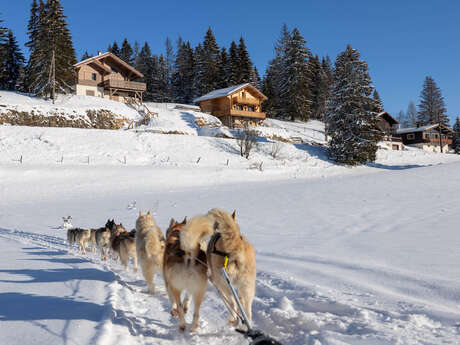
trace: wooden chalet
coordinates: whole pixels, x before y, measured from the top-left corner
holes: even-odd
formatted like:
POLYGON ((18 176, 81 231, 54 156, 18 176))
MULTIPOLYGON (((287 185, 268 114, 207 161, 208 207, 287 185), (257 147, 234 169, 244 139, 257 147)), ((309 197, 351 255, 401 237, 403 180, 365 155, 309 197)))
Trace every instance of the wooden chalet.
POLYGON ((412 146, 423 149, 423 150, 433 152, 441 152, 441 145, 442 147, 442 152, 448 152, 452 143, 454 131, 446 125, 432 124, 423 126, 411 128, 401 128, 396 131, 397 134, 401 135, 404 145, 412 146))
POLYGON ((256 88, 249 83, 247 83, 216 90, 215 90, 194 100, 194 102, 199 104, 201 111, 211 114, 219 118, 223 124, 231 128, 237 127, 241 127, 246 123, 256 125, 262 122, 266 118, 266 114, 261 111, 261 103, 268 98, 256 88))
POLYGON ((110 52, 107 52, 84 60, 74 65, 76 76, 76 95, 82 95, 93 96, 105 98, 123 102, 138 102, 142 103, 143 94, 146 89, 146 83, 134 81, 143 77, 143 74, 110 52))
POLYGON ((382 141, 389 147, 393 150, 403 150, 403 143, 401 135, 397 134, 396 131, 399 125, 399 121, 394 118, 387 112, 382 112, 377 115, 378 120, 377 125, 378 129, 382 131, 384 134, 382 141))

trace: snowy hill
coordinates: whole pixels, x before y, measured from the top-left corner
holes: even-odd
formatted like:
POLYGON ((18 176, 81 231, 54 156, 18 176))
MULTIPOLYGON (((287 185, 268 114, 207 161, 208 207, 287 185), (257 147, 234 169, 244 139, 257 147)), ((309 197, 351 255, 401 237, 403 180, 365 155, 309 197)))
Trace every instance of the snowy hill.
MULTIPOLYGON (((146 285, 140 273, 127 272, 115 261, 102 262, 98 254, 80 255, 67 248, 61 217, 71 215, 73 226, 98 228, 110 217, 132 229, 140 210, 151 209, 163 233, 172 218, 183 219, 216 207, 237 211, 237 219, 242 231, 255 246, 257 266, 256 296, 253 306, 254 324, 278 339, 285 345, 394 344, 457 344, 460 336, 459 281, 460 240, 456 224, 460 223, 460 206, 456 197, 460 192, 460 155, 429 153, 415 149, 404 151, 379 150, 377 162, 356 168, 343 167, 329 161, 324 143, 324 127, 320 122, 298 123, 269 120, 257 129, 261 136, 249 160, 242 158, 232 131, 222 127, 217 119, 191 108, 178 108, 174 105, 148 104, 149 108, 159 114, 148 125, 129 130, 113 130, 12 126, 0 125, 0 344, 25 344, 154 344, 235 345, 249 343, 227 325, 225 308, 214 288, 209 285, 201 311, 200 329, 197 334, 178 334, 176 319, 171 317, 162 279, 157 277, 159 292, 153 296, 146 293, 146 285), (277 146, 281 149, 278 155, 272 154, 277 146)), ((92 97, 60 99, 56 106, 67 114, 102 107, 101 103, 91 104, 92 97)), ((110 111, 132 121, 138 119, 138 113, 126 105, 109 101, 110 111)), ((42 105, 23 103, 19 97, 17 104, 9 103, 8 108, 50 111, 49 102, 42 105)))

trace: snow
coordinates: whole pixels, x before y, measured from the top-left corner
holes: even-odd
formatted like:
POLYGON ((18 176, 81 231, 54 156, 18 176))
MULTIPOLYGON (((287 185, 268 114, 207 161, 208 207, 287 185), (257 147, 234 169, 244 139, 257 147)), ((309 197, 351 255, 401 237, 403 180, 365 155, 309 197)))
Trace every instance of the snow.
POLYGON ((123 103, 97 97, 78 95, 59 95, 54 105, 50 101, 20 93, 7 91, 0 91, 0 115, 8 112, 12 110, 19 112, 24 112, 37 114, 46 116, 59 115, 69 118, 77 116, 84 116, 88 110, 107 110, 121 117, 131 120, 138 120, 140 117, 139 113, 133 108, 123 103))
POLYGON ((202 101, 207 100, 223 97, 227 96, 238 90, 247 86, 251 84, 249 83, 245 83, 241 84, 225 88, 214 90, 202 96, 195 99, 194 100, 195 103, 202 101))
POLYGON ((225 308, 214 288, 210 284, 201 311, 200 331, 194 335, 178 333, 176 320, 171 317, 162 279, 157 276, 159 292, 150 296, 141 274, 123 270, 120 264, 112 261, 102 262, 98 253, 84 257, 67 247, 62 219, 70 215, 73 226, 97 228, 111 218, 131 229, 140 210, 151 209, 163 232, 172 217, 180 219, 218 207, 237 212, 237 219, 242 231, 255 246, 257 266, 256 298, 253 305, 254 325, 288 345, 311 344, 456 344, 460 336, 460 260, 458 226, 460 219, 460 157, 452 154, 429 153, 414 148, 406 151, 379 150, 376 163, 353 169, 329 162, 324 144, 324 126, 319 122, 300 123, 269 120, 256 129, 263 134, 249 160, 239 157, 236 140, 212 137, 225 129, 211 116, 192 110, 151 104, 160 115, 150 125, 131 130, 107 130, 0 126, 0 289, 0 344, 197 344, 232 345, 249 343, 227 325, 225 308), (286 139, 297 137, 309 145, 281 142, 280 157, 272 157, 273 142, 269 138, 276 136, 286 139), (167 135, 158 133, 175 130, 189 135, 167 135))

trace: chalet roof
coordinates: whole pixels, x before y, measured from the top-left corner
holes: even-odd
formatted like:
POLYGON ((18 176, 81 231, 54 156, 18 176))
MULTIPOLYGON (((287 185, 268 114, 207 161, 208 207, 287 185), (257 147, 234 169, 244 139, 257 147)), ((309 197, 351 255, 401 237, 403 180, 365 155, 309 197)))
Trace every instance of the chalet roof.
POLYGON ((103 66, 102 68, 106 69, 105 68, 99 61, 106 58, 110 58, 112 59, 118 64, 122 66, 130 71, 135 74, 138 78, 142 78, 143 74, 127 63, 112 53, 110 52, 105 52, 107 53, 100 54, 81 61, 73 65, 74 68, 77 68, 87 64, 95 63, 99 67, 103 66))
POLYGON ((385 111, 378 114, 377 113, 377 118, 382 117, 386 117, 388 122, 392 124, 399 124, 399 121, 397 120, 387 112, 386 113, 385 111))
MULTIPOLYGON (((432 129, 436 128, 440 125, 438 124, 431 124, 427 125, 418 127, 406 128, 397 129, 396 132, 398 134, 402 134, 418 132, 423 132, 432 129)), ((444 125, 441 125, 443 128, 444 129, 451 132, 455 132, 452 129, 444 125)))
POLYGON ((241 84, 221 89, 214 90, 202 96, 195 99, 194 98, 194 102, 198 102, 206 100, 214 99, 218 98, 225 97, 232 94, 241 89, 245 88, 249 88, 254 91, 258 96, 264 100, 268 98, 250 83, 243 83, 245 84, 241 84))

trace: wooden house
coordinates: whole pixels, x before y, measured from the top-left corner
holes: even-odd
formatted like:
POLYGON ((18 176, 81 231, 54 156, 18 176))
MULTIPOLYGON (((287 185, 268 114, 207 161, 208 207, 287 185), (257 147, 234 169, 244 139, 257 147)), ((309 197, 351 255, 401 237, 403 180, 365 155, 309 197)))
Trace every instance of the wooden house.
POLYGON ((101 97, 123 102, 138 102, 142 103, 143 93, 146 89, 146 83, 134 81, 143 77, 143 74, 110 52, 107 52, 84 60, 74 65, 74 69, 76 74, 75 90, 77 95, 83 95, 101 97))
POLYGON ((403 150, 403 142, 401 137, 402 136, 396 133, 400 123, 387 112, 382 112, 377 115, 378 120, 377 125, 378 129, 382 131, 384 135, 382 140, 384 144, 385 144, 393 150, 403 150))
POLYGON ((266 118, 266 114, 261 111, 261 103, 268 98, 256 88, 249 83, 247 83, 216 90, 215 90, 194 100, 194 102, 199 104, 201 111, 211 114, 219 118, 223 124, 231 128, 237 127, 241 127, 246 123, 256 125, 262 122, 266 118))
POLYGON ((452 143, 454 131, 446 125, 432 124, 423 126, 411 128, 402 128, 397 130, 397 134, 401 135, 404 145, 412 146, 423 149, 423 150, 433 152, 441 152, 440 146, 442 146, 442 152, 448 152, 452 143))

